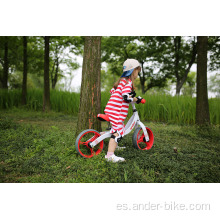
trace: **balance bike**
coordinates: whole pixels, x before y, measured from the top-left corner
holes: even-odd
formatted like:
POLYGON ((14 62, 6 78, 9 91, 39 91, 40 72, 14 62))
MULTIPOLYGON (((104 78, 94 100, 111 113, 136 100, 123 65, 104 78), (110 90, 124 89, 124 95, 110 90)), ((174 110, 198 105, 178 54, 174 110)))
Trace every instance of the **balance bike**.
MULTIPOLYGON (((103 139, 110 138, 112 134, 111 135, 110 131, 100 132, 97 131, 92 129, 88 129, 81 132, 76 139, 75 146, 77 151, 82 157, 86 158, 90 158, 101 153, 102 149, 103 150, 104 143, 103 139)), ((140 120, 138 113, 138 112, 135 106, 135 102, 131 102, 131 103, 133 110, 133 114, 127 123, 125 127, 125 132, 123 136, 127 135, 128 134, 135 128, 135 130, 132 137, 133 146, 137 149, 144 150, 148 150, 152 148, 154 140, 154 136, 153 133, 150 128, 146 127, 145 126, 140 120)), ((98 114, 97 118, 102 121, 106 121, 108 122, 110 121, 108 115, 102 114, 98 114)), ((142 99, 141 103, 143 104, 147 101, 143 99, 142 99)))

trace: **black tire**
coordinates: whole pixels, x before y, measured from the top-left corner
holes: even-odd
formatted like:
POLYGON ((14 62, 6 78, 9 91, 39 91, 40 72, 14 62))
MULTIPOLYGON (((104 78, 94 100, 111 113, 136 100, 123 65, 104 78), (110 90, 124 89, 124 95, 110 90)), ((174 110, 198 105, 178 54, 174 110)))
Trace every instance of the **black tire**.
POLYGON ((146 127, 146 129, 148 133, 149 137, 149 141, 147 143, 145 140, 144 134, 142 128, 140 127, 138 128, 136 128, 133 134, 132 139, 133 144, 134 148, 141 150, 148 150, 152 148, 154 140, 154 136, 153 133, 150 128, 146 127))
POLYGON ((88 145, 101 135, 98 131, 91 129, 87 129, 80 133, 76 139, 75 146, 77 151, 80 155, 81 156, 85 158, 90 158, 96 155, 100 154, 103 149, 104 142, 102 141, 97 145, 93 148, 92 148, 88 145))

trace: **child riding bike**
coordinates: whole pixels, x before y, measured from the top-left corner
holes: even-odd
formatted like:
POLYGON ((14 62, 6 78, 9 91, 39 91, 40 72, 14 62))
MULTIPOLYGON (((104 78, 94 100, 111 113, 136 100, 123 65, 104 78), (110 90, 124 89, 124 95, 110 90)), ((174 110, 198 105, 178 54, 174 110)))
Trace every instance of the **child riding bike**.
POLYGON ((109 142, 107 155, 105 155, 105 159, 109 161, 116 162, 122 162, 126 160, 121 157, 116 156, 114 153, 117 146, 119 142, 124 135, 125 131, 124 119, 125 120, 128 114, 129 103, 133 102, 140 103, 142 99, 140 96, 136 97, 135 89, 133 84, 135 79, 138 77, 138 73, 142 70, 140 64, 137 60, 133 59, 127 59, 123 65, 123 73, 119 80, 115 84, 111 91, 111 96, 105 108, 104 113, 110 118, 111 128, 110 132, 112 135, 109 142))

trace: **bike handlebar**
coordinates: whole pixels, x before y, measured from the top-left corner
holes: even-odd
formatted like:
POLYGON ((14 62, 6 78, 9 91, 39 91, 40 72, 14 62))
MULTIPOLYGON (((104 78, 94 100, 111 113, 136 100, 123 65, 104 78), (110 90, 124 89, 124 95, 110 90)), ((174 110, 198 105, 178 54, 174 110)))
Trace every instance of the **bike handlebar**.
POLYGON ((143 98, 141 101, 142 104, 145 104, 146 102, 145 98, 144 100, 143 98))

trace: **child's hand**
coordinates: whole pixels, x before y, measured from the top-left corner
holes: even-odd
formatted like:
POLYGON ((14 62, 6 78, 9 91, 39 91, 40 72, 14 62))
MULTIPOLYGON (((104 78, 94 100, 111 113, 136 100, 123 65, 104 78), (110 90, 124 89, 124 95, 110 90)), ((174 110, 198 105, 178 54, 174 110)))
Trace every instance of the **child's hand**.
POLYGON ((133 102, 134 101, 134 97, 133 99, 131 95, 128 95, 131 93, 125 93, 127 94, 123 94, 123 96, 122 96, 125 102, 126 101, 128 103, 133 102))
POLYGON ((138 104, 141 103, 141 102, 143 98, 139 96, 135 98, 137 99, 136 103, 138 104))
POLYGON ((130 93, 128 94, 131 95, 132 99, 133 98, 136 96, 136 92, 134 91, 133 91, 130 93))

